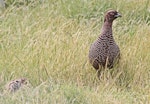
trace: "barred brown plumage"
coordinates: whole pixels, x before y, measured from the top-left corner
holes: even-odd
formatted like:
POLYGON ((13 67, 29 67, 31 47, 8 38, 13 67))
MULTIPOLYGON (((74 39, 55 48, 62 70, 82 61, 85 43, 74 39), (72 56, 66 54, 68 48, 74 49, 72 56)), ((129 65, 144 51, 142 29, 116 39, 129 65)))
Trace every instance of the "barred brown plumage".
POLYGON ((9 85, 6 86, 8 91, 10 92, 14 92, 18 90, 25 85, 29 84, 28 83, 27 79, 23 78, 18 79, 14 80, 7 84, 9 85))
POLYGON ((114 37, 113 39, 112 27, 113 19, 114 21, 117 17, 121 17, 121 16, 117 11, 113 10, 109 10, 105 15, 103 27, 102 28, 101 33, 97 40, 92 43, 92 44, 89 51, 89 58, 90 62, 95 69, 98 70, 98 77, 99 77, 101 69, 101 68, 105 68, 106 67, 110 69, 113 68, 116 58, 117 60, 120 56, 120 50, 118 46, 115 42, 114 37))

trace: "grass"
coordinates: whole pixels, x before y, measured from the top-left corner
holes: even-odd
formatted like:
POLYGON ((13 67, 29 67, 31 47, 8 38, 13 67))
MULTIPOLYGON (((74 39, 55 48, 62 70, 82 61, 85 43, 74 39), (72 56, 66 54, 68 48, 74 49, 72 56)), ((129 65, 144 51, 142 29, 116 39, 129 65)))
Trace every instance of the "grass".
POLYGON ((149 0, 136 0, 138 1, 130 0, 105 0, 107 1, 99 0, 82 0, 84 1, 76 0, 73 1, 69 0, 46 0, 43 2, 31 2, 27 5, 23 4, 18 5, 18 2, 8 6, 0 15, 0 69, 0 89, 1 93, 0 100, 4 104, 27 104, 72 104, 150 104, 150 46, 149 30, 150 18, 150 8, 149 0), (100 33, 101 26, 103 23, 104 12, 112 8, 117 10, 124 16, 114 21, 113 27, 114 37, 121 50, 121 57, 120 64, 110 71, 104 71, 106 79, 99 81, 96 76, 96 72, 88 62, 88 51, 91 43, 97 38, 100 33), (29 80, 33 87, 19 91, 13 94, 3 94, 4 87, 7 82, 20 77, 25 77, 29 80))

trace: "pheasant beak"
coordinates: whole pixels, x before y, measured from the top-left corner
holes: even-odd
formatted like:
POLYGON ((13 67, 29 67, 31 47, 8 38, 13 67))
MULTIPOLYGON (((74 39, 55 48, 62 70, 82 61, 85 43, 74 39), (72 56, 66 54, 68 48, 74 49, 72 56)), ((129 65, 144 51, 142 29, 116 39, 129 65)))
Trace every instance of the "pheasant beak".
POLYGON ((118 13, 114 16, 117 18, 118 17, 122 17, 122 15, 118 13))

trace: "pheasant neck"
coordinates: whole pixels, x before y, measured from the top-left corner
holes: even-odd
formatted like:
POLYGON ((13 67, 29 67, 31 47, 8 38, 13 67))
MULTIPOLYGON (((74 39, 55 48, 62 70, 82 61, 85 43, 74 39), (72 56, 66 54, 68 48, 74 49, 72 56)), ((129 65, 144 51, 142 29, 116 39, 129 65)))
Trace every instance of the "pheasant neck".
POLYGON ((111 22, 105 21, 102 27, 101 34, 102 35, 109 35, 110 36, 111 35, 112 37, 112 23, 114 22, 111 22))
POLYGON ((113 21, 105 21, 103 26, 108 27, 112 27, 113 21))

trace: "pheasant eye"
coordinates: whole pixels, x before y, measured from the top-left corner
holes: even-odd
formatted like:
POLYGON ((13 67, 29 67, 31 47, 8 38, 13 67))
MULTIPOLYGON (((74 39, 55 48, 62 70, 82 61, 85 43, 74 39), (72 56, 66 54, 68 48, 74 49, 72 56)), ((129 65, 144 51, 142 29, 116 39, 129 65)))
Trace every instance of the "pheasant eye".
POLYGON ((17 83, 20 81, 16 80, 17 83))
POLYGON ((112 12, 109 14, 113 16, 115 14, 112 12))

